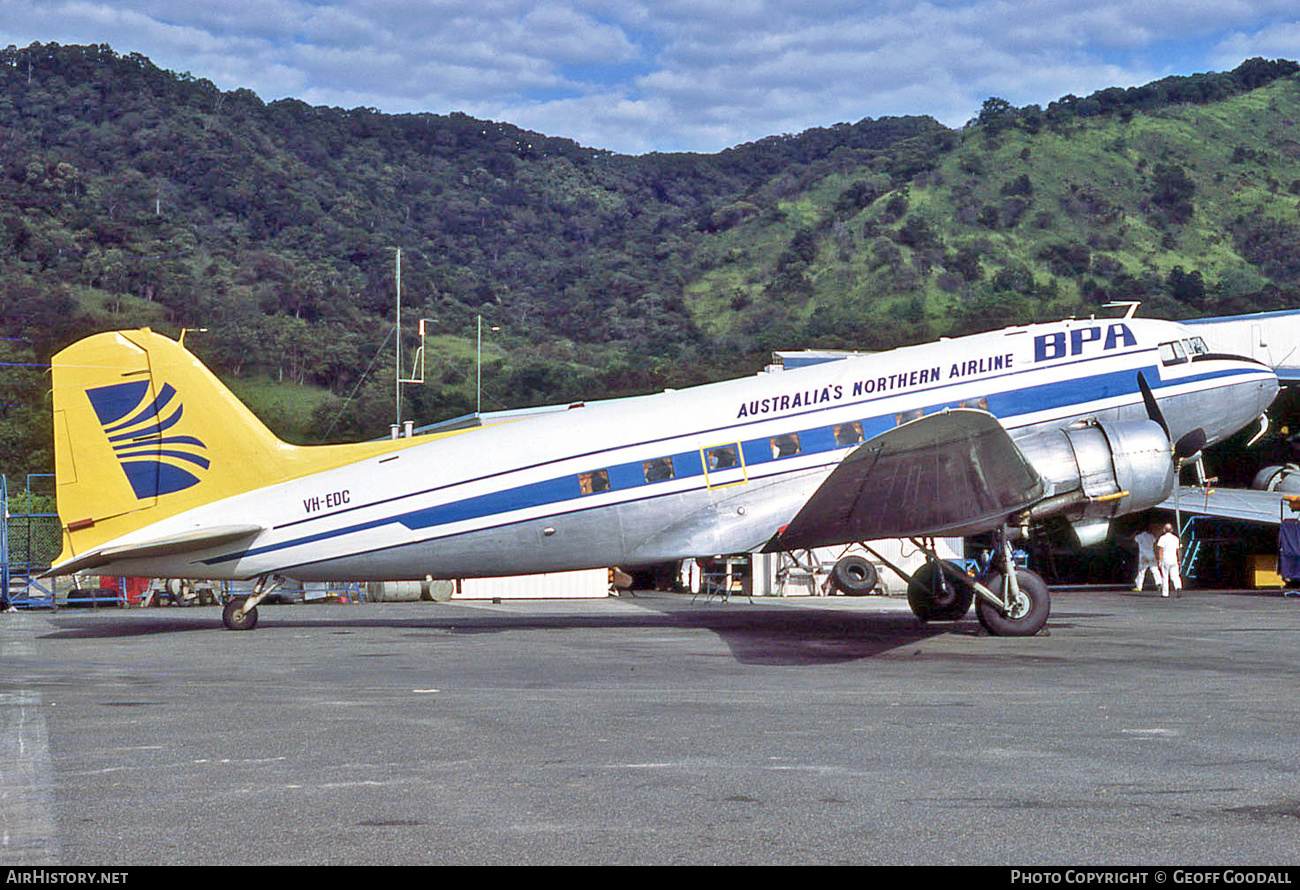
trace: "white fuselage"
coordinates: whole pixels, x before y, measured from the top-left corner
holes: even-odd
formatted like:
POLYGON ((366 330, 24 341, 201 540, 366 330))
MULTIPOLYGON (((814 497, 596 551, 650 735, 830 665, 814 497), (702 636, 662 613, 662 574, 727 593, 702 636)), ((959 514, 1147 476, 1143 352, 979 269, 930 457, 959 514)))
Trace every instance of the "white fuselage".
POLYGON ((955 406, 987 409, 1016 438, 1086 419, 1125 420, 1147 417, 1136 374, 1144 372, 1174 439, 1195 427, 1211 444, 1259 417, 1277 392, 1276 376, 1260 363, 1228 356, 1179 355, 1159 344, 1188 343, 1189 331, 1173 323, 1142 319, 1094 319, 1019 327, 671 392, 606 402, 478 429, 205 505, 138 531, 139 539, 252 520, 266 527, 252 542, 135 563, 124 561, 102 571, 219 579, 281 574, 304 580, 379 580, 506 575, 613 565, 627 566, 757 549, 794 516, 835 466, 861 442, 923 414, 955 406))

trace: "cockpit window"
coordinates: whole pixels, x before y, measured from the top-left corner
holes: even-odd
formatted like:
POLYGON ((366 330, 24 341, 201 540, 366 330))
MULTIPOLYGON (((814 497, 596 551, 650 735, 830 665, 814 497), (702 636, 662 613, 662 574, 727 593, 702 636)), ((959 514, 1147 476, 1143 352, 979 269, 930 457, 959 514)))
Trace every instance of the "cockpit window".
POLYGON ((1164 365, 1171 365, 1186 362, 1187 357, 1181 342, 1175 341, 1160 344, 1159 349, 1161 360, 1164 365))
POLYGON ((1194 356, 1203 355, 1208 355, 1210 351, 1202 337, 1191 337, 1187 342, 1189 353, 1194 356))

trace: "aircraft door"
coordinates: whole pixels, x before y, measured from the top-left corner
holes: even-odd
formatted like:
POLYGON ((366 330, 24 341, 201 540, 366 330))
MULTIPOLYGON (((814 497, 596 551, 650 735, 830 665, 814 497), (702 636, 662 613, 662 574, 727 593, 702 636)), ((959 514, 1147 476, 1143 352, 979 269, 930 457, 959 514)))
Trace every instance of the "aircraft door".
POLYGON ((711 446, 701 449, 706 485, 710 489, 732 485, 742 484, 748 481, 747 472, 744 460, 743 449, 738 441, 711 446))

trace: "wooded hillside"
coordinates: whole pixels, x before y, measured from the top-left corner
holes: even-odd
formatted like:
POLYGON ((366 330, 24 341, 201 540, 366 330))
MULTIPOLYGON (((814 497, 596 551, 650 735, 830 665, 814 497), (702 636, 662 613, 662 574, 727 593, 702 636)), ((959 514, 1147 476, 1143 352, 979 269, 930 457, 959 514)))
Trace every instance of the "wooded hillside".
POLYGON ((992 97, 972 126, 955 132, 926 117, 867 120, 763 140, 715 154, 619 155, 464 115, 393 115, 260 100, 101 46, 36 45, 0 52, 0 327, 6 348, 0 353, 0 473, 34 472, 50 467, 46 382, 39 367, 53 351, 92 331, 147 324, 169 334, 196 327, 185 341, 288 439, 318 441, 382 435, 393 418, 394 251, 402 249, 403 351, 414 352, 416 319, 431 319, 426 386, 410 388, 404 415, 429 422, 474 410, 476 318, 483 318, 484 409, 642 392, 756 370, 773 348, 883 348, 944 333, 1082 312, 1110 299, 1140 299, 1151 315, 1215 314, 1294 305, 1300 278, 1300 85, 1295 62, 1252 60, 1230 73, 1200 75, 1021 109, 992 97))

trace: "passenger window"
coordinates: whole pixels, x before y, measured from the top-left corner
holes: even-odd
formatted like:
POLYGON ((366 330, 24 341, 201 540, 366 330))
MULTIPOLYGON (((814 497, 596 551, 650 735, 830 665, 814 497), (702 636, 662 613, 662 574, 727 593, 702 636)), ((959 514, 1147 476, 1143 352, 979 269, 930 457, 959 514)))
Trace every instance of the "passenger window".
POLYGON ((709 471, 721 470, 739 466, 739 457, 736 445, 727 445, 709 449, 706 453, 709 471))
POLYGON ((1181 343, 1176 341, 1160 344, 1159 351, 1161 360, 1164 365, 1171 365, 1186 362, 1187 358, 1181 343))
POLYGON ((581 493, 585 495, 603 492, 609 490, 610 484, 607 470, 602 469, 592 472, 579 474, 579 484, 581 493))
POLYGON ((841 447, 858 444, 863 441, 863 432, 861 422, 854 422, 834 426, 833 432, 836 446, 841 447))
POLYGON ((646 482, 650 483, 672 479, 675 475, 671 459, 666 457, 649 460, 642 463, 646 482))
POLYGON ((988 411, 988 404, 986 396, 976 398, 963 400, 959 402, 959 407, 964 408, 988 411))
POLYGON ((770 442, 773 458, 780 458, 799 454, 801 450, 798 434, 786 434, 770 438, 770 442))

